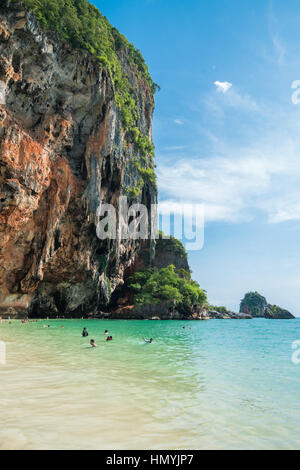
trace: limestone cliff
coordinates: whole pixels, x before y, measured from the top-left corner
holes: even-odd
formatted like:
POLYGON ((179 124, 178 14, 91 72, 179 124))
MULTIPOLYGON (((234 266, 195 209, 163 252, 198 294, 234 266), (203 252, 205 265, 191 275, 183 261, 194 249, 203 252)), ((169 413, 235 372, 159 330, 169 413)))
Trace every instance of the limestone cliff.
POLYGON ((182 269, 187 272, 190 272, 190 269, 188 261, 188 256, 183 244, 180 241, 173 237, 167 238, 165 239, 161 237, 156 241, 155 248, 155 256, 152 261, 151 265, 157 268, 161 268, 165 267, 169 265, 174 265, 178 270, 182 269))
MULTIPOLYGON (((117 200, 120 195, 128 196, 131 201, 142 202, 148 209, 158 198, 154 179, 140 179, 141 168, 148 171, 144 153, 122 125, 122 111, 118 105, 111 72, 86 50, 74 48, 56 33, 43 30, 35 17, 20 4, 2 1, 0 8, 0 274, 0 308, 2 313, 11 308, 36 315, 77 315, 106 308, 112 292, 123 283, 124 272, 134 264, 141 247, 140 240, 119 240, 100 241, 96 236, 97 210, 103 201, 117 206, 117 200)), ((120 48, 119 59, 128 79, 132 97, 136 104, 135 127, 142 136, 151 142, 152 136, 153 90, 129 59, 127 48, 120 48)))
POLYGON ((245 313, 250 314, 254 317, 264 317, 264 312, 267 305, 267 301, 265 297, 261 296, 258 292, 248 292, 244 297, 240 304, 240 313, 245 313))

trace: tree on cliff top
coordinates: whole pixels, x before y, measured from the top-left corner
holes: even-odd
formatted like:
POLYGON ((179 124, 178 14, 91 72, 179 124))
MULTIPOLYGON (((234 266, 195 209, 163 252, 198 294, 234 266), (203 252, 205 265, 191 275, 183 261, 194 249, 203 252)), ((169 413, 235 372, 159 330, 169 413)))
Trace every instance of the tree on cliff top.
MULTIPOLYGON (((135 96, 135 91, 130 83, 128 71, 124 64, 124 58, 134 75, 145 84, 153 95, 159 87, 152 80, 148 68, 140 51, 133 46, 117 29, 113 27, 97 8, 86 0, 8 0, 8 4, 24 5, 37 19, 44 30, 55 31, 75 48, 84 49, 94 56, 102 66, 108 70, 115 90, 115 102, 121 113, 121 122, 128 136, 137 131, 137 122, 138 108, 135 96)), ((152 159, 154 152, 154 148, 148 137, 140 135, 136 142, 138 146, 144 147, 144 140, 152 150, 146 152, 152 166, 152 159)))
POLYGON ((154 93, 159 87, 153 81, 141 52, 137 49, 114 27, 108 21, 97 8, 86 0, 8 0, 8 4, 16 4, 17 7, 21 6, 32 12, 44 30, 57 32, 60 36, 69 42, 74 48, 86 50, 95 57, 99 64, 109 72, 114 91, 114 96, 116 105, 120 111, 120 120, 125 133, 125 138, 129 144, 134 144, 140 159, 132 162, 138 172, 139 177, 134 188, 128 187, 127 192, 132 199, 136 199, 141 192, 144 185, 149 181, 156 185, 156 177, 154 167, 154 146, 148 135, 142 135, 139 128, 139 108, 137 100, 135 80, 131 76, 135 76, 152 98, 152 104, 154 109, 154 93))
POLYGON ((170 251, 183 258, 188 258, 188 255, 182 242, 176 238, 172 236, 169 236, 169 238, 165 238, 165 234, 161 231, 159 231, 159 238, 156 242, 156 249, 159 249, 163 251, 170 251))
POLYGON ((189 309, 196 304, 202 305, 207 301, 206 292, 202 290, 197 282, 190 279, 189 272, 184 278, 180 269, 179 273, 174 266, 172 265, 161 269, 153 268, 136 272, 129 280, 128 285, 135 293, 135 304, 158 304, 162 302, 171 302, 175 301, 179 309, 189 309))
POLYGON ((125 52, 131 62, 137 70, 149 84, 154 93, 156 87, 150 76, 149 71, 140 51, 133 46, 117 29, 113 27, 97 8, 86 0, 10 0, 10 3, 24 4, 35 15, 45 30, 50 30, 57 31, 62 37, 70 42, 74 47, 83 48, 87 50, 105 64, 110 70, 115 79, 120 80, 120 71, 121 67, 119 53, 125 52))
POLYGON ((266 298, 261 295, 256 291, 257 292, 250 292, 246 294, 240 305, 240 312, 243 313, 248 313, 255 317, 263 317, 264 315, 264 311, 267 304, 266 298))

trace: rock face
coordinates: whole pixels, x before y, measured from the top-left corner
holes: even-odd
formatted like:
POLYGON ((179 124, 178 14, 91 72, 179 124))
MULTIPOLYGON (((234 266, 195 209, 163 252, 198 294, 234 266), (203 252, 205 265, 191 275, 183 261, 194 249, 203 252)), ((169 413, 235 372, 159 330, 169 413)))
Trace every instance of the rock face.
POLYGON ((155 256, 151 264, 158 269, 163 268, 169 265, 174 265, 178 269, 182 269, 186 271, 186 272, 190 272, 190 269, 188 261, 188 256, 182 243, 174 237, 170 237, 170 239, 165 239, 161 238, 156 241, 155 252, 155 256))
POLYGON ((162 320, 193 320, 197 321, 212 320, 248 320, 253 318, 251 315, 242 313, 227 312, 225 313, 209 310, 195 306, 189 311, 184 312, 180 311, 176 308, 176 304, 172 305, 163 302, 159 304, 129 305, 121 305, 115 310, 109 313, 101 313, 97 316, 101 318, 122 319, 139 319, 162 320))
POLYGON ((252 315, 250 314, 240 313, 236 313, 227 311, 226 313, 215 311, 208 310, 207 314, 210 320, 211 319, 235 319, 239 320, 248 319, 253 319, 252 315))
MULTIPOLYGON (((97 210, 103 201, 117 207, 118 196, 128 196, 127 187, 134 187, 138 171, 131 161, 142 159, 136 147, 127 140, 121 124, 120 109, 116 106, 110 74, 88 52, 74 49, 55 34, 43 32, 31 14, 2 1, 0 8, 0 240, 0 311, 4 312, 11 308, 37 315, 78 315, 106 307, 114 290, 123 283, 124 272, 133 265, 141 247, 140 240, 119 240, 100 241, 96 236, 97 210)), ((140 78, 124 56, 122 60, 138 105, 137 126, 141 133, 151 140, 154 99, 148 83, 140 78)), ((134 199, 149 208, 157 199, 156 184, 149 181, 145 183, 140 194, 134 199)))
POLYGON ((267 300, 257 292, 251 292, 246 294, 240 305, 240 313, 246 313, 251 315, 255 318, 260 317, 264 318, 264 312, 267 305, 267 300))
POLYGON ((117 319, 138 319, 173 320, 181 320, 190 318, 177 311, 176 307, 171 306, 167 303, 162 302, 159 304, 155 304, 135 305, 120 307, 114 311, 110 314, 110 318, 117 319))
POLYGON ((262 296, 257 292, 251 292, 246 294, 240 305, 240 312, 245 312, 252 315, 252 316, 257 318, 280 319, 293 319, 295 318, 291 313, 284 309, 275 305, 268 304, 266 298, 262 296))
POLYGON ((268 304, 265 309, 265 318, 270 319, 294 319, 295 317, 288 311, 282 308, 275 305, 272 305, 268 304))

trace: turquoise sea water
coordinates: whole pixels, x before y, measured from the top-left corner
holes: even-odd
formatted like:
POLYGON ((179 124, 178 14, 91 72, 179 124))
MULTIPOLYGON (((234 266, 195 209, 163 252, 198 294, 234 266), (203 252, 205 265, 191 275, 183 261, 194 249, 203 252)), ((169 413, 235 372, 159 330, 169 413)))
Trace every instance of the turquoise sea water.
POLYGON ((290 321, 246 320, 214 320, 203 322, 157 321, 141 321, 51 320, 23 325, 18 321, 0 324, 0 340, 6 342, 7 364, 0 366, 0 449, 252 449, 300 449, 300 366, 292 362, 292 343, 300 338, 300 320, 290 321), (107 328, 114 340, 107 344, 103 333, 107 328), (154 344, 148 345, 143 343, 142 336, 155 338, 154 344), (90 334, 86 340, 80 337, 84 325, 90 334), (88 342, 94 338, 99 348, 91 349, 88 342))

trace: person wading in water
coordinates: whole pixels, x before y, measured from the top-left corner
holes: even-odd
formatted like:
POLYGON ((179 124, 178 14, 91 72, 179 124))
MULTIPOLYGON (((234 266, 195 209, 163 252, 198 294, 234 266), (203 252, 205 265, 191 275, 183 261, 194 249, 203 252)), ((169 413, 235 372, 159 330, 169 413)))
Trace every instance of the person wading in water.
POLYGON ((87 332, 86 328, 84 328, 82 333, 82 337, 87 337, 88 336, 88 332, 87 332))

